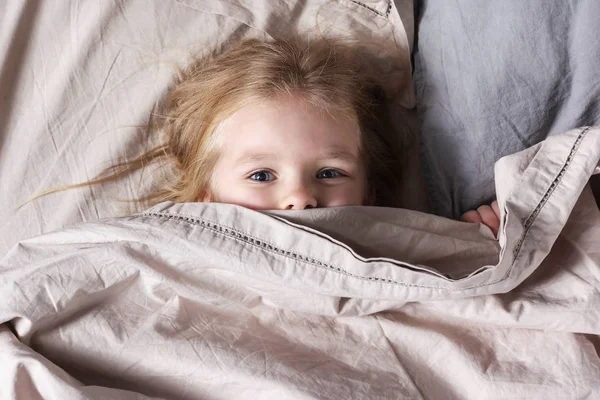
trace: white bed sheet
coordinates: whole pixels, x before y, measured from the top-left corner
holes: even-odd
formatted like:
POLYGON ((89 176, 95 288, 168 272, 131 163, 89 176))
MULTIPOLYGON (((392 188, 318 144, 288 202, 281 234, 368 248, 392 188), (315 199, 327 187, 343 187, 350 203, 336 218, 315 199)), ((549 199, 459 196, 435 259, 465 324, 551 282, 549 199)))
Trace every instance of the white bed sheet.
POLYGON ((489 228, 408 210, 377 207, 348 207, 262 213, 223 203, 162 203, 139 215, 93 221, 20 242, 0 263, 0 399, 89 399, 161 397, 171 399, 358 399, 362 400, 415 399, 600 399, 600 212, 587 185, 590 175, 600 172, 600 128, 586 128, 555 136, 530 149, 501 160, 495 165, 502 223, 498 242, 489 228))

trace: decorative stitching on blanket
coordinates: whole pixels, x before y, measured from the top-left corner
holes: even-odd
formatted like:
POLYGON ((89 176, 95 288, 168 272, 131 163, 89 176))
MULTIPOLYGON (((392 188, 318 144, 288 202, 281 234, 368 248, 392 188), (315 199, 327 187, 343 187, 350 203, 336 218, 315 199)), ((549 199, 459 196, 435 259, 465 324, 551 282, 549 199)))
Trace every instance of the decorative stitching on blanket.
POLYGON ((584 137, 591 128, 592 127, 587 127, 580 132, 580 133, 577 137, 566 160, 558 174, 554 179, 538 204, 524 223, 524 230, 513 252, 513 260, 516 260, 526 236, 538 215, 551 196, 562 179, 581 143, 584 137))
POLYGON ((522 247, 523 242, 535 220, 553 193, 565 174, 567 169, 570 165, 573 157, 579 148, 584 137, 591 128, 592 127, 586 127, 580 132, 572 146, 570 152, 561 169, 548 188, 538 204, 524 223, 524 230, 515 247, 513 254, 513 258, 510 269, 507 272, 502 278, 480 285, 471 286, 462 288, 462 290, 467 290, 479 287, 492 285, 505 280, 509 277, 513 269, 515 261, 522 247))
POLYGON ((350 2, 360 6, 369 10, 370 11, 375 13, 386 18, 388 18, 392 8, 392 4, 391 0, 388 0, 387 4, 387 8, 385 13, 383 13, 359 1, 355 0, 350 0, 350 2))
POLYGON ((444 290, 452 290, 444 287, 412 284, 396 281, 392 279, 378 277, 374 276, 366 277, 350 273, 343 269, 314 258, 290 251, 284 250, 272 244, 237 230, 195 217, 159 212, 148 212, 135 215, 140 216, 158 218, 166 218, 186 222, 198 226, 204 227, 233 238, 244 243, 259 247, 270 252, 286 257, 316 266, 319 268, 323 268, 349 276, 353 278, 375 282, 395 284, 404 286, 444 290))
POLYGON ((372 276, 368 277, 353 274, 343 269, 324 262, 315 258, 282 249, 272 244, 254 237, 243 232, 195 217, 157 212, 149 212, 137 214, 139 216, 173 219, 204 227, 233 238, 244 243, 260 247, 267 251, 299 261, 346 275, 357 279, 375 282, 395 284, 404 286, 451 291, 462 291, 490 285, 500 282, 508 278, 525 239, 534 222, 564 176, 580 146, 583 139, 591 127, 586 127, 580 132, 572 146, 569 154, 559 172, 555 177, 535 208, 524 223, 524 230, 513 251, 513 263, 511 267, 503 277, 495 281, 484 284, 454 289, 446 287, 411 284, 404 282, 399 282, 391 279, 372 276))

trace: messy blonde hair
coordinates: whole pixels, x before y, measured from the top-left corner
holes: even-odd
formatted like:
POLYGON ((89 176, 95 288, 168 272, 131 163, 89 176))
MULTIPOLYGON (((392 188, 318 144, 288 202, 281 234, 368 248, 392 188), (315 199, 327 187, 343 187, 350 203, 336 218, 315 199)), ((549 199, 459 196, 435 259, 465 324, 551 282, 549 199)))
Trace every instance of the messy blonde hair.
POLYGON ((174 167, 174 175, 165 174, 151 194, 135 201, 156 204, 163 201, 184 202, 198 201, 209 191, 212 173, 218 157, 218 128, 233 113, 252 101, 294 94, 325 112, 347 116, 356 123, 367 168, 370 185, 378 205, 397 206, 397 196, 389 194, 391 189, 399 186, 398 170, 399 160, 398 147, 385 134, 386 127, 380 116, 385 95, 376 81, 361 70, 358 53, 352 47, 339 41, 322 39, 306 40, 297 39, 291 40, 282 39, 267 41, 249 39, 227 46, 224 50, 197 62, 181 74, 178 81, 167 96, 156 120, 149 123, 149 127, 164 134, 163 144, 130 161, 114 165, 100 178, 79 184, 47 191, 36 197, 58 190, 101 183, 117 179, 156 161, 162 161, 174 167))

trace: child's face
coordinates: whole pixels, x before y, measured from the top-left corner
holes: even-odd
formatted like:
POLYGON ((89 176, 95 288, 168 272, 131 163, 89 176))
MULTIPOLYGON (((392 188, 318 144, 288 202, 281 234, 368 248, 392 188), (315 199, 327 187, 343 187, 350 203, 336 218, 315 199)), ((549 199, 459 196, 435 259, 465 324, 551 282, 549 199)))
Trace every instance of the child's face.
POLYGON ((355 124, 346 117, 339 116, 333 117, 296 97, 288 96, 273 100, 258 101, 242 108, 228 119, 220 129, 220 152, 211 181, 211 191, 201 200, 235 204, 258 210, 273 209, 300 209, 364 204, 367 185, 365 168, 359 145, 359 136, 355 124))

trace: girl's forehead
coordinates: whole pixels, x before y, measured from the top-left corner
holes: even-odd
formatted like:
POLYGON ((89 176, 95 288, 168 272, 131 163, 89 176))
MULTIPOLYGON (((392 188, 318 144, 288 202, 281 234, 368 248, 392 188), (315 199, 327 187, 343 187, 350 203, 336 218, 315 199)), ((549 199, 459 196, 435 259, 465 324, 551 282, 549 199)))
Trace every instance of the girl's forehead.
POLYGON ((329 112, 319 108, 309 102, 295 96, 286 96, 275 99, 254 101, 245 105, 227 119, 219 129, 218 134, 222 136, 220 141, 222 145, 221 151, 225 150, 229 153, 243 153, 254 152, 258 153, 275 152, 287 153, 300 151, 317 153, 322 152, 350 153, 358 157, 360 141, 357 124, 355 120, 339 112, 329 112))

